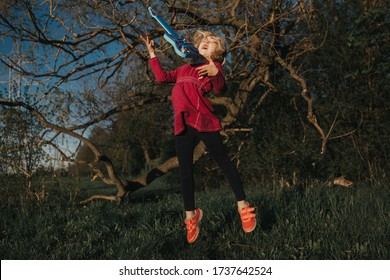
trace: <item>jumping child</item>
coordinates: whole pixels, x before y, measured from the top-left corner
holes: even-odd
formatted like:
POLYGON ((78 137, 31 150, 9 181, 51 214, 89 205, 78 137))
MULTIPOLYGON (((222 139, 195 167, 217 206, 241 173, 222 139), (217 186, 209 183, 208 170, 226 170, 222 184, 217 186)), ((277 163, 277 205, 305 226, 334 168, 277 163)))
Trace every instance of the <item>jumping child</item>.
POLYGON ((220 94, 225 86, 224 74, 220 63, 223 62, 226 49, 224 41, 220 36, 208 31, 195 31, 194 44, 200 54, 208 61, 202 64, 186 64, 172 71, 164 71, 155 53, 154 40, 149 40, 148 36, 141 38, 147 47, 150 56, 149 63, 158 83, 175 83, 171 99, 174 111, 174 124, 175 146, 179 165, 181 181, 180 185, 184 202, 185 216, 185 223, 187 231, 187 242, 194 243, 199 234, 199 224, 203 215, 203 211, 195 206, 193 167, 193 154, 197 138, 203 142, 210 154, 224 174, 233 190, 237 202, 238 212, 241 218, 243 230, 248 233, 253 231, 256 226, 256 218, 255 209, 247 202, 242 182, 236 167, 230 160, 223 144, 223 139, 219 132, 222 128, 219 119, 214 116, 212 105, 205 95, 213 90, 216 95, 220 94))

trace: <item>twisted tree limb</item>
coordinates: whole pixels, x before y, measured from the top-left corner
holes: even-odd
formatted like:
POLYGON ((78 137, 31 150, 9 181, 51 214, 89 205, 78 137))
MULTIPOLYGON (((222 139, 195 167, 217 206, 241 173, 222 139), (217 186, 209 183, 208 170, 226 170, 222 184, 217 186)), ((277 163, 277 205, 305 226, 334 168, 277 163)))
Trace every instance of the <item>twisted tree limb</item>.
POLYGON ((313 99, 308 96, 308 88, 305 79, 300 76, 291 64, 289 64, 278 55, 276 55, 275 60, 284 68, 289 71, 291 77, 298 82, 301 88, 301 94, 302 98, 306 101, 307 105, 307 117, 308 121, 312 124, 319 134, 322 141, 321 148, 321 154, 325 154, 328 138, 325 134, 322 128, 318 122, 317 118, 313 112, 313 99))

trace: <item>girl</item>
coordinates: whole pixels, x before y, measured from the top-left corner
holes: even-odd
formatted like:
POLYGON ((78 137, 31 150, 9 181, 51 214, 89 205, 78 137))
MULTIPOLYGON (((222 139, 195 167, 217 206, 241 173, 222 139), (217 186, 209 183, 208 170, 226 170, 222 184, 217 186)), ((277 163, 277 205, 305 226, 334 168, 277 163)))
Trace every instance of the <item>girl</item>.
POLYGON ((203 215, 203 211, 195 207, 193 169, 193 152, 197 138, 203 141, 209 153, 221 169, 233 190, 237 202, 238 212, 241 218, 243 231, 252 232, 256 226, 256 218, 255 209, 246 201, 246 197, 240 177, 236 168, 229 158, 223 144, 222 137, 219 132, 222 128, 220 122, 213 114, 213 110, 210 101, 204 96, 212 90, 216 94, 220 94, 225 86, 224 74, 220 63, 224 61, 225 47, 223 39, 212 32, 195 31, 194 44, 204 58, 206 62, 202 64, 186 64, 172 71, 164 71, 155 54, 154 41, 141 36, 142 41, 146 44, 150 56, 149 63, 158 83, 175 83, 172 93, 172 103, 174 111, 174 128, 176 152, 179 163, 182 193, 184 202, 185 216, 185 223, 187 231, 187 241, 192 244, 199 236, 199 224, 203 215))

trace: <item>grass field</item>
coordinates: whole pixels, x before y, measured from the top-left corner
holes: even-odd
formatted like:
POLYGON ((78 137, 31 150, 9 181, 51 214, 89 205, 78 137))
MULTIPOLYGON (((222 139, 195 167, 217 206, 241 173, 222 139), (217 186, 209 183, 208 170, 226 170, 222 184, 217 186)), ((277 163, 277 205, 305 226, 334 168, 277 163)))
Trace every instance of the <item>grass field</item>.
POLYGON ((321 185, 302 188, 281 189, 271 186, 247 186, 247 193, 256 207, 260 220, 258 228, 252 234, 246 234, 241 230, 240 223, 231 191, 224 187, 196 193, 197 205, 204 210, 200 236, 197 242, 191 245, 186 243, 181 196, 177 186, 172 186, 161 180, 153 185, 135 193, 125 202, 120 205, 106 201, 97 201, 85 207, 79 206, 78 202, 87 197, 89 193, 100 193, 108 190, 100 185, 81 181, 56 180, 47 185, 40 201, 35 197, 24 198, 14 190, 1 189, 0 240, 1 259, 143 259, 279 259, 283 260, 302 259, 390 259, 390 188, 386 186, 374 186, 367 184, 357 184, 353 188, 325 187, 321 185))

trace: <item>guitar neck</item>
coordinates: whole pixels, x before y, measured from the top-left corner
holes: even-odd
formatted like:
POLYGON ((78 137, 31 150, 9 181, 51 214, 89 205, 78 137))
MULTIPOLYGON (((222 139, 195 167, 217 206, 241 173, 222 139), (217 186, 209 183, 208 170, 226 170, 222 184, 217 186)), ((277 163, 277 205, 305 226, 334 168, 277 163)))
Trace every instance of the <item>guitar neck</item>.
POLYGON ((199 51, 190 43, 186 41, 184 36, 180 35, 173 30, 164 20, 155 13, 151 7, 149 7, 148 10, 151 16, 152 17, 158 21, 158 22, 165 30, 164 38, 174 47, 176 53, 180 56, 184 58, 186 58, 199 59, 200 55, 199 56, 199 51))
POLYGON ((155 13, 151 7, 148 8, 148 9, 151 16, 157 20, 159 24, 163 27, 168 34, 175 38, 179 40, 182 40, 183 38, 182 36, 178 34, 159 16, 155 13))

